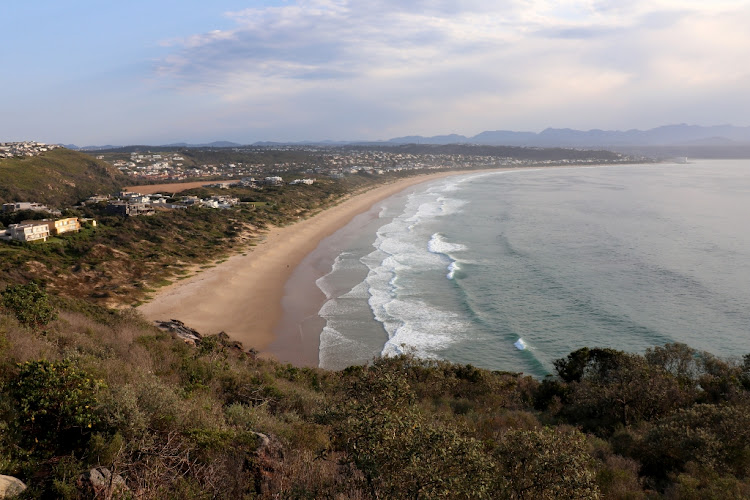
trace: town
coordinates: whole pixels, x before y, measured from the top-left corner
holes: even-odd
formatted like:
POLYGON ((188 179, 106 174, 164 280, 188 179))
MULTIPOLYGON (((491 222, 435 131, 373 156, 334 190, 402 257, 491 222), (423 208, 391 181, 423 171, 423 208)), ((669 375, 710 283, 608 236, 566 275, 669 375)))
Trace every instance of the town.
POLYGON ((61 147, 60 145, 47 144, 38 142, 4 142, 0 144, 0 158, 26 157, 37 156, 45 152, 61 147))
MULTIPOLYGON (((164 148, 133 147, 85 153, 119 170, 123 177, 144 185, 163 182, 162 191, 147 189, 145 193, 123 190, 113 193, 91 195, 72 207, 49 207, 36 200, 5 200, 1 213, 26 212, 7 220, 14 222, 0 229, 0 239, 27 242, 46 242, 50 238, 96 224, 94 217, 108 215, 125 217, 153 215, 159 211, 182 210, 193 207, 223 210, 240 207, 242 193, 257 192, 286 185, 312 186, 319 178, 331 182, 351 176, 369 178, 373 181, 380 176, 403 176, 438 170, 460 170, 579 164, 630 163, 644 160, 608 151, 600 151, 454 145, 442 146, 427 145, 326 147, 316 146, 277 145, 228 148, 184 148, 169 151, 164 148), (178 195, 191 180, 194 187, 206 188, 200 197, 193 193, 182 196, 178 195), (88 218, 70 216, 87 207, 88 218), (216 190, 235 190, 230 194, 217 194, 216 190), (25 214, 34 212, 42 214, 34 217, 25 214)), ((0 154, 20 159, 5 161, 23 161, 25 157, 42 155, 61 146, 29 141, 0 143, 0 154)))
POLYGON ((437 147, 413 145, 402 147, 359 146, 337 147, 279 145, 281 146, 254 146, 209 150, 187 148, 177 151, 163 151, 141 150, 127 152, 113 151, 96 151, 96 158, 107 161, 126 175, 138 181, 181 181, 204 178, 236 179, 246 177, 298 173, 306 175, 320 175, 339 178, 349 174, 365 173, 380 175, 388 173, 444 169, 463 169, 558 165, 573 164, 627 163, 644 160, 616 153, 597 151, 569 150, 565 154, 552 157, 539 154, 542 150, 530 148, 484 148, 480 153, 471 146, 437 147), (221 159, 225 161, 204 161, 221 159))

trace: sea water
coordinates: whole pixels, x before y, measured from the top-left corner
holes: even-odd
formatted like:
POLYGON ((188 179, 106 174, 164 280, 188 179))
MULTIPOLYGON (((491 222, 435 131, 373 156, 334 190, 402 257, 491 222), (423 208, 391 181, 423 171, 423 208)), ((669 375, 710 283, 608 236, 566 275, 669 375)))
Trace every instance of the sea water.
POLYGON ((670 342, 680 342, 723 356, 739 356, 750 351, 750 161, 702 160, 685 165, 664 164, 536 169, 476 173, 434 180, 380 203, 352 222, 353 226, 332 237, 337 254, 329 272, 316 282, 327 298, 318 315, 326 321, 320 336, 320 366, 334 369, 404 352, 498 370, 517 371, 539 376, 552 372, 553 361, 581 347, 608 347, 637 353, 670 342))

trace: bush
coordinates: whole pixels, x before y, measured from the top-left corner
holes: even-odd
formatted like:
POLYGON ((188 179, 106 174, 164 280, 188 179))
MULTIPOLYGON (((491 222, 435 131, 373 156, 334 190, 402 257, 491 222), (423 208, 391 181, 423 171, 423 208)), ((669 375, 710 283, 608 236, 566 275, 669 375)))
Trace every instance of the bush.
POLYGON ((337 446, 347 453, 351 462, 364 476, 367 488, 374 498, 486 498, 491 487, 491 473, 494 463, 478 441, 461 435, 450 426, 431 423, 413 404, 414 394, 403 376, 390 371, 386 363, 366 371, 350 386, 348 399, 338 408, 338 417, 333 432, 337 446))
POLYGON ((578 499, 592 499, 599 498, 599 491, 595 482, 594 461, 588 452, 585 436, 578 431, 565 432, 558 429, 545 428, 531 431, 516 430, 508 432, 501 441, 497 451, 497 457, 502 466, 501 475, 509 498, 520 499, 555 499, 559 498, 578 499))
POLYGON ((18 373, 9 383, 11 397, 15 405, 18 416, 14 423, 15 429, 21 433, 22 439, 28 446, 41 452, 66 453, 78 450, 80 446, 86 443, 99 422, 97 393, 103 384, 93 378, 68 359, 57 363, 42 360, 29 362, 22 364, 18 373))
POLYGON ((21 323, 32 328, 36 328, 47 325, 57 317, 56 312, 50 303, 46 292, 35 283, 32 282, 25 285, 9 285, 2 293, 2 305, 7 309, 12 312, 21 323))

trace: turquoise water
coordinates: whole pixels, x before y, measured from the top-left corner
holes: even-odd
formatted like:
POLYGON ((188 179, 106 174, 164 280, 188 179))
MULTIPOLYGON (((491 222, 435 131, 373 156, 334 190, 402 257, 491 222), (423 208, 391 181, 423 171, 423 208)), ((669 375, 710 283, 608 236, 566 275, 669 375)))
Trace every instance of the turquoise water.
POLYGON ((473 174, 429 182, 378 204, 326 242, 338 254, 330 271, 316 282, 328 299, 318 315, 326 321, 320 336, 320 366, 334 369, 371 360, 374 356, 406 352, 499 370, 520 371, 538 376, 551 372, 553 361, 582 346, 603 346, 635 352, 669 342, 680 342, 724 356, 740 356, 750 350, 750 161, 701 161, 685 165, 657 165, 531 170, 473 174))

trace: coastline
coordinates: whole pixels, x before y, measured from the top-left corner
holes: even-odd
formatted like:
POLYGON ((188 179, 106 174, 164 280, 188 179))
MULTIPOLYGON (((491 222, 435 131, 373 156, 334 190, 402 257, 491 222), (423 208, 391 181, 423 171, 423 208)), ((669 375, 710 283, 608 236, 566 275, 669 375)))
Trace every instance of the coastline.
MULTIPOLYGON (((321 241, 345 226, 356 216, 369 210, 373 205, 410 187, 444 177, 487 171, 517 170, 513 169, 490 169, 486 170, 454 171, 424 174, 381 185, 345 199, 338 204, 311 217, 288 226, 270 229, 260 243, 243 254, 235 254, 222 263, 160 289, 153 299, 137 308, 150 321, 176 319, 204 334, 213 334, 223 331, 233 339, 241 342, 246 349, 254 348, 267 356, 280 356, 286 361, 312 366, 317 364, 317 342, 284 346, 274 345, 273 351, 269 352, 284 314, 283 302, 287 282, 304 258, 318 247, 321 241)), ((304 307, 310 308, 319 302, 322 306, 321 297, 310 296, 304 307)))

